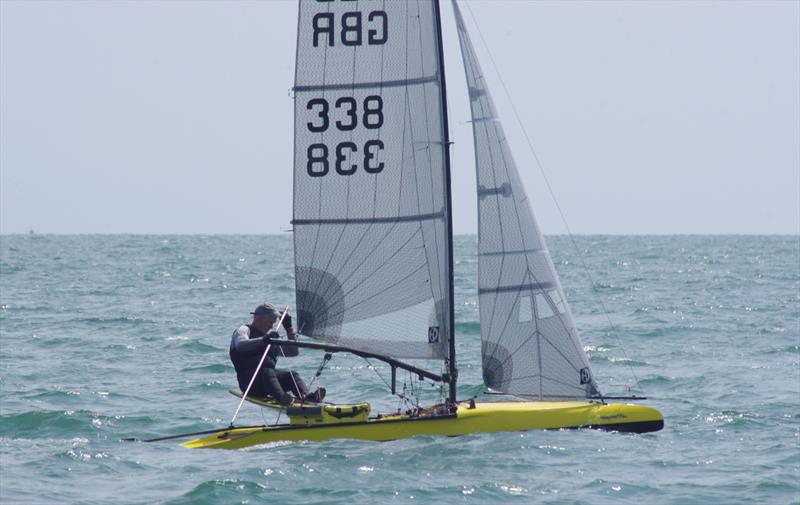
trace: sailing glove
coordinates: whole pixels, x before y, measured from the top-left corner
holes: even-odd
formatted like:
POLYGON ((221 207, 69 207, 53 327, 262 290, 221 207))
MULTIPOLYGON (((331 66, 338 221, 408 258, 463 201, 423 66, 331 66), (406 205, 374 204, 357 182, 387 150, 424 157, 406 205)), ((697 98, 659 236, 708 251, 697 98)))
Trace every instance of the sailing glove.
POLYGON ((292 317, 288 314, 286 314, 282 322, 282 327, 288 331, 293 326, 292 321, 292 317))
POLYGON ((265 347, 270 344, 272 339, 277 339, 281 336, 275 331, 271 331, 263 336, 264 337, 261 337, 263 343, 265 347))

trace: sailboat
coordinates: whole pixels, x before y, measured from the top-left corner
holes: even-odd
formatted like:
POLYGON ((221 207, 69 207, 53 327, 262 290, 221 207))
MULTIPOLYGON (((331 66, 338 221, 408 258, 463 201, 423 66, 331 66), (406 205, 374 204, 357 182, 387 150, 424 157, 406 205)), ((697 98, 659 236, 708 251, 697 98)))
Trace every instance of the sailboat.
MULTIPOLYGON (((450 142, 439 0, 355 2, 346 0, 299 1, 295 86, 294 196, 293 217, 297 331, 312 341, 277 341, 273 345, 294 346, 329 352, 347 352, 384 361, 391 371, 391 391, 396 394, 398 370, 440 384, 443 399, 432 406, 370 417, 370 405, 298 405, 287 408, 289 423, 223 429, 183 444, 192 448, 238 448, 284 440, 324 440, 336 438, 390 440, 419 435, 454 435, 538 429, 590 428, 639 433, 661 430, 664 420, 659 410, 638 404, 608 404, 595 379, 549 253, 530 206, 457 3, 453 7, 471 105, 478 202, 478 274, 483 380, 488 392, 513 396, 514 401, 484 401, 458 398, 454 298, 450 142), (442 370, 427 370, 404 360, 423 360, 440 364, 442 370)), ((280 408, 267 400, 253 400, 265 406, 280 408)))

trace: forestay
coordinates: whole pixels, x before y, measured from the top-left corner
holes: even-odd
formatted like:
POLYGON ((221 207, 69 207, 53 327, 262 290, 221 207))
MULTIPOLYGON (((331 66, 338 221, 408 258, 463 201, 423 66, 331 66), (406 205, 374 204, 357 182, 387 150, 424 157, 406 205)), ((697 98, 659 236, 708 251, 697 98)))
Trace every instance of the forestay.
POLYGON ((298 332, 321 340, 400 358, 446 358, 448 349, 450 301, 449 219, 447 187, 438 28, 434 2, 430 0, 408 1, 324 1, 300 1, 295 84, 294 238, 298 332))
POLYGON ((581 398, 598 394, 586 356, 544 240, 529 206, 529 202, 520 178, 457 4, 453 2, 470 97, 478 189, 479 247, 479 294, 484 382, 491 390, 536 399, 581 398))

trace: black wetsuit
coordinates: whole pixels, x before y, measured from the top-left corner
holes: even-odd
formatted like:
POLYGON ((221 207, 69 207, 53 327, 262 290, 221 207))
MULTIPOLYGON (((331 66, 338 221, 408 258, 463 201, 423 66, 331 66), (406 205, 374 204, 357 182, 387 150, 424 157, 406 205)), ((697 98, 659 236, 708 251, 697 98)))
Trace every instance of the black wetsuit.
MULTIPOLYGON (((279 399, 284 395, 286 391, 291 391, 297 398, 304 398, 308 392, 306 385, 298 374, 294 372, 276 370, 277 360, 279 356, 293 357, 298 355, 298 348, 291 347, 272 346, 262 366, 261 370, 250 391, 248 396, 259 397, 271 397, 279 399)), ((266 334, 251 325, 243 325, 233 332, 229 353, 232 362, 236 370, 238 383, 241 391, 245 391, 256 370, 265 349, 265 344, 261 338, 266 334)))

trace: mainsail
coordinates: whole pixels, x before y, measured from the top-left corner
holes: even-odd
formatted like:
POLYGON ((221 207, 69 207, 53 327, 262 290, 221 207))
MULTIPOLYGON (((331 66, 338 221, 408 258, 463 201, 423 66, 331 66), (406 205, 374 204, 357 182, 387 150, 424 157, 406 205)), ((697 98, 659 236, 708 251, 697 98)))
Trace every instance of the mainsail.
POLYGON ((479 295, 484 383, 490 390, 535 399, 582 398, 599 394, 575 325, 544 240, 533 215, 523 186, 458 6, 454 0, 453 5, 470 98, 478 190, 479 244, 479 295))
POLYGON ((299 2, 298 32, 295 85, 294 235, 297 326, 300 333, 320 340, 398 358, 448 359, 452 322, 450 210, 446 145, 446 126, 437 3, 430 0, 377 0, 369 1, 319 0, 299 2))

